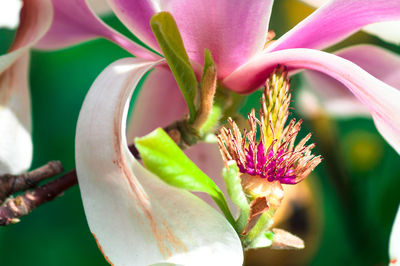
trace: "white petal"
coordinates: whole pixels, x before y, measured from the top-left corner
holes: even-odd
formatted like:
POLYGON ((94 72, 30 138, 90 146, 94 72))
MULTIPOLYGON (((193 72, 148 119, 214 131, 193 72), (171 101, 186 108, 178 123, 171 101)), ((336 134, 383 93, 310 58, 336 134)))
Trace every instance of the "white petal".
POLYGON ((400 206, 399 206, 395 220, 393 224, 392 230, 390 238, 389 250, 390 258, 391 262, 390 265, 400 265, 400 206))
POLYGON ((0 174, 6 173, 17 174, 27 170, 30 165, 32 157, 32 143, 30 134, 31 130, 30 103, 30 99, 28 81, 29 57, 29 50, 45 33, 50 26, 52 15, 52 8, 49 0, 31 0, 25 2, 21 14, 21 21, 9 53, 0 56, 0 174))
POLYGON ((30 103, 28 83, 28 75, 29 53, 25 53, 22 57, 17 60, 9 69, 0 75, 0 164, 0 174, 10 173, 15 174, 21 173, 29 168, 32 158, 32 143, 30 134, 31 130, 30 103))
POLYGON ((87 0, 87 2, 91 9, 97 14, 101 16, 108 15, 112 14, 112 10, 109 5, 108 6, 107 0, 87 0))
POLYGON ((4 27, 7 28, 13 29, 17 27, 19 22, 19 15, 22 4, 21 0, 11 0, 3 1, 5 0, 1 1, 0 2, 0 28, 4 27))
POLYGON ((107 67, 93 84, 84 102, 77 125, 76 146, 76 164, 81 192, 86 214, 91 231, 96 237, 104 253, 114 265, 145 265, 161 263, 173 263, 187 265, 242 265, 243 257, 240 241, 233 228, 218 212, 190 193, 167 185, 140 165, 128 151, 125 134, 125 122, 130 98, 135 87, 143 75, 158 63, 129 58, 120 60, 107 67))

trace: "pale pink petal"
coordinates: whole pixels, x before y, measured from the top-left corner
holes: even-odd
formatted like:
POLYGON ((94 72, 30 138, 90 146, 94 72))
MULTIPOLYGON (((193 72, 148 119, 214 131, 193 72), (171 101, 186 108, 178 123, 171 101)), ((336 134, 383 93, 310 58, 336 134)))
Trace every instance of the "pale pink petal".
POLYGON ((331 0, 326 3, 284 35, 266 49, 266 52, 274 51, 292 48, 309 48, 322 49, 342 40, 363 27, 369 24, 383 21, 400 20, 400 1, 374 0, 331 0))
POLYGON ((86 0, 52 0, 54 11, 54 16, 51 28, 49 30, 36 46, 36 48, 43 49, 58 49, 72 45, 95 38, 103 37, 115 43, 130 52, 136 56, 149 59, 157 58, 157 56, 143 47, 133 42, 108 26, 103 22, 91 11, 86 2, 86 0))
MULTIPOLYGON (((165 127, 183 118, 188 111, 184 98, 180 92, 175 80, 168 68, 164 66, 156 68, 149 74, 141 88, 138 96, 135 101, 133 111, 128 125, 127 138, 129 143, 134 141, 134 137, 143 136, 149 133, 159 127, 165 127)), ((222 175, 223 161, 217 145, 208 143, 200 143, 184 151, 194 163, 210 177, 214 180, 214 181, 222 190, 227 196, 224 181, 222 175)), ((195 193, 201 198, 211 205, 216 207, 214 202, 206 193, 195 193)))
POLYGON ((91 10, 96 14, 100 16, 105 16, 109 15, 113 13, 111 8, 107 2, 107 0, 87 0, 87 3, 91 10))
POLYGON ((256 53, 263 49, 265 43, 273 0, 254 0, 250 1, 236 0, 221 0, 217 1, 213 0, 173 0, 171 1, 161 1, 161 8, 171 12, 175 19, 182 36, 183 41, 190 58, 202 64, 204 56, 204 49, 210 50, 217 65, 219 77, 224 77, 246 61, 256 53))
MULTIPOLYGON (((376 46, 368 45, 358 45, 336 52, 336 54, 356 64, 375 77, 400 91, 400 56, 394 53, 376 46)), ((339 82, 330 77, 315 71, 305 71, 304 75, 306 82, 304 85, 314 91, 323 102, 325 107, 329 113, 339 116, 350 115, 365 115, 369 113, 366 107, 348 90, 339 82)))
MULTIPOLYGON (((394 43, 396 44, 400 44, 400 20, 396 21, 391 21, 374 23, 369 25, 362 28, 362 30, 368 33, 376 36, 388 42, 394 43)), ((313 7, 319 7, 328 1, 329 0, 300 0, 313 7)))
POLYGON ((87 219, 91 230, 106 257, 114 265, 147 265, 167 263, 182 265, 242 265, 243 261, 242 247, 238 236, 227 220, 215 210, 189 192, 169 186, 144 168, 129 152, 125 135, 125 126, 130 97, 134 89, 144 74, 158 63, 131 58, 117 61, 105 69, 95 81, 85 99, 78 121, 76 139, 76 165, 81 193, 87 219))
POLYGON ((288 49, 271 53, 263 54, 254 59, 231 74, 228 78, 223 81, 226 86, 236 91, 241 92, 249 91, 262 85, 268 74, 276 65, 280 64, 288 66, 289 70, 298 69, 309 69, 319 71, 339 81, 351 91, 362 103, 366 105, 373 117, 378 129, 384 138, 400 153, 400 104, 400 91, 374 77, 352 62, 335 55, 311 49, 288 49))
POLYGON ((16 36, 9 53, 0 56, 0 162, 0 174, 8 173, 17 174, 25 171, 29 168, 32 158, 31 123, 30 104, 30 99, 28 83, 29 53, 29 49, 42 37, 49 27, 51 22, 52 11, 50 2, 46 0, 33 0, 25 2, 21 11, 20 24, 16 36))
MULTIPOLYGON (((26 52, 10 67, 0 75, 0 165, 0 174, 18 174, 27 170, 31 165, 33 146, 31 138, 31 120, 30 97, 28 83, 29 52, 26 52)), ((3 59, 0 56, 0 61, 3 59)))
POLYGON ((313 71, 306 71, 303 75, 303 81, 295 102, 297 107, 296 110, 304 117, 311 117, 325 113, 336 118, 345 119, 349 119, 355 117, 370 117, 370 113, 367 107, 363 104, 345 87, 339 82, 319 72, 313 71))
POLYGON ((400 265, 400 205, 399 207, 392 228, 392 232, 391 232, 389 248, 390 262, 390 266, 396 266, 400 265))
POLYGON ((156 40, 152 32, 150 25, 150 20, 153 15, 161 10, 155 2, 150 0, 137 0, 133 1, 129 0, 108 0, 109 3, 114 12, 118 17, 130 31, 142 41, 155 50, 160 51, 156 40))
POLYGON ((128 132, 127 130, 128 143, 133 142, 134 137, 144 136, 159 127, 165 127, 178 120, 182 119, 187 112, 186 103, 169 68, 165 66, 160 66, 152 71, 145 80, 135 101, 132 114, 128 124, 128 132))

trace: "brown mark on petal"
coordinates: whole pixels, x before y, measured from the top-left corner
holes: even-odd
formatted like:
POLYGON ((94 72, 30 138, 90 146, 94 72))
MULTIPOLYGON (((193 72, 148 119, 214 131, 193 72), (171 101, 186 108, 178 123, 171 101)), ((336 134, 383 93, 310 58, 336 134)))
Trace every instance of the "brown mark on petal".
POLYGON ((272 230, 274 234, 273 242, 271 248, 276 249, 302 249, 305 247, 304 242, 302 239, 282 229, 274 228, 272 230))
POLYGON ((141 212, 146 218, 152 232, 156 241, 161 254, 166 258, 171 257, 172 253, 171 247, 177 251, 188 251, 184 244, 177 238, 175 236, 169 228, 165 221, 159 221, 153 216, 149 197, 136 177, 132 174, 123 154, 121 138, 121 119, 124 109, 125 101, 129 95, 126 94, 129 92, 128 86, 132 86, 130 77, 128 77, 124 85, 125 89, 121 90, 121 94, 119 96, 119 108, 115 110, 114 117, 113 133, 114 135, 114 149, 116 158, 113 162, 121 171, 127 182, 134 198, 134 201, 141 212))
POLYGON ((14 75, 16 64, 19 62, 17 61, 10 67, 4 72, 0 74, 0 105, 5 106, 6 106, 11 96, 12 89, 15 87, 15 80, 14 75))
POLYGON ((98 247, 106 260, 109 264, 113 266, 114 265, 109 259, 105 253, 104 253, 100 244, 95 234, 93 232, 92 234, 95 240, 98 247))
POLYGON ((245 228, 241 234, 243 235, 247 235, 256 224, 258 220, 263 213, 269 209, 268 203, 266 197, 259 197, 257 198, 251 202, 250 207, 250 211, 248 220, 245 228))

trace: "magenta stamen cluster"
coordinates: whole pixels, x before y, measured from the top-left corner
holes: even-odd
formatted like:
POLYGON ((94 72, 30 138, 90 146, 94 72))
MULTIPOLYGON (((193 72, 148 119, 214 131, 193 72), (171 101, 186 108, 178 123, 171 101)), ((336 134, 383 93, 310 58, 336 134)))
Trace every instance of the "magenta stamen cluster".
POLYGON ((262 142, 255 146, 257 147, 256 158, 254 156, 254 148, 250 145, 245 150, 245 156, 246 160, 244 166, 240 160, 239 160, 237 164, 240 172, 250 174, 248 175, 258 176, 262 178, 266 178, 270 183, 277 180, 284 184, 296 184, 296 176, 293 169, 288 168, 286 163, 287 155, 286 157, 283 149, 275 153, 271 148, 267 156, 262 142))

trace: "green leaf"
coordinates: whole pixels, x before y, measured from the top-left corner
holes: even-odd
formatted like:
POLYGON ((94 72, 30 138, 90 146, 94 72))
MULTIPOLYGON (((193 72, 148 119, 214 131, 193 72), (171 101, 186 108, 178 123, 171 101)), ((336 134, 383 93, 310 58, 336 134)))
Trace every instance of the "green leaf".
POLYGON ((274 234, 272 231, 268 231, 263 234, 262 234, 251 242, 251 244, 246 248, 250 249, 249 248, 255 249, 253 248, 262 248, 271 246, 273 242, 274 234))
POLYGON ((194 121, 196 113, 194 102, 197 88, 197 82, 195 74, 190 64, 188 56, 184 47, 183 42, 176 24, 171 14, 167 12, 161 12, 154 15, 153 16, 150 21, 150 25, 160 47, 174 76, 187 104, 189 111, 189 121, 190 123, 194 121))
POLYGON ((233 203, 239 207, 240 211, 240 215, 236 223, 236 226, 239 232, 242 232, 246 226, 249 215, 250 206, 247 199, 245 194, 243 191, 240 178, 238 175, 239 169, 234 161, 230 161, 228 164, 229 169, 223 168, 223 175, 226 185, 229 196, 233 203))
POLYGON ((146 167, 148 169, 155 174, 165 182, 176 187, 192 191, 204 192, 210 195, 224 214, 230 223, 234 226, 234 219, 230 212, 223 193, 212 180, 197 167, 182 151, 168 135, 163 129, 159 128, 145 136, 140 138, 135 138, 135 144, 146 167))

